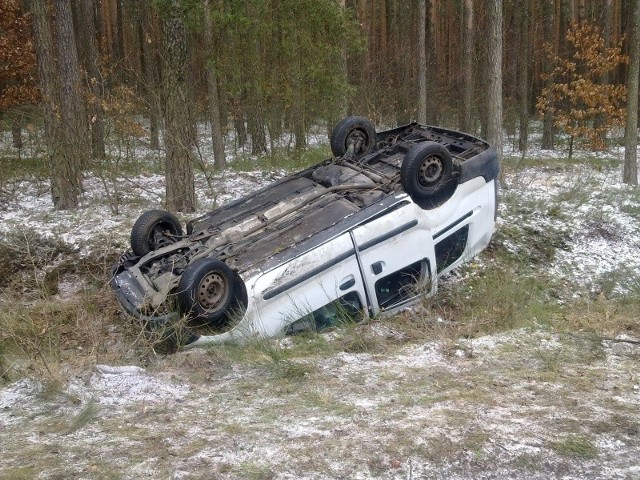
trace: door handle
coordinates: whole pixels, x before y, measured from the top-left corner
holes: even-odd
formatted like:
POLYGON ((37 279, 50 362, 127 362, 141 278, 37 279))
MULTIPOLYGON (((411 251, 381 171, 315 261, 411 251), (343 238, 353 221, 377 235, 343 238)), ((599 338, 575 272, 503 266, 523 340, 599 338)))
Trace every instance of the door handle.
POLYGON ((356 282, 355 283, 355 278, 353 275, 349 275, 349 276, 342 280, 342 281, 339 286, 339 289, 343 291, 348 289, 354 286, 356 282))
POLYGON ((374 275, 377 275, 381 273, 385 264, 383 261, 379 261, 372 264, 371 265, 371 269, 374 275))

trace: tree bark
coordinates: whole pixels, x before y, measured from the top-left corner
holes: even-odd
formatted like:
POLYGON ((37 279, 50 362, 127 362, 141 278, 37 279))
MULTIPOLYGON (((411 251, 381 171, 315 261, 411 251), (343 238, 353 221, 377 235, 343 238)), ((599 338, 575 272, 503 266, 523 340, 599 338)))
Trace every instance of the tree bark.
POLYGON ((488 141, 496 148, 499 161, 501 161, 502 155, 502 0, 490 0, 488 7, 488 22, 489 26, 488 45, 488 63, 487 67, 489 75, 488 82, 488 116, 487 133, 488 141))
POLYGON ((436 0, 430 0, 429 6, 430 10, 427 22, 427 42, 432 47, 427 50, 427 70, 426 74, 427 104, 427 124, 439 124, 439 101, 437 94, 439 85, 437 72, 444 67, 442 60, 442 49, 439 41, 438 20, 438 8, 439 2, 436 0))
POLYGON ((43 115, 48 154, 50 155, 53 149, 54 131, 57 122, 55 122, 57 105, 56 92, 56 85, 57 78, 55 70, 55 60, 54 56, 52 35, 49 23, 49 16, 47 6, 45 0, 32 0, 30 3, 30 9, 33 16, 33 28, 38 71, 39 88, 42 98, 41 105, 43 109, 43 115))
POLYGON ((54 204, 60 209, 69 209, 78 207, 78 198, 82 190, 81 181, 82 170, 88 165, 88 135, 84 100, 85 96, 80 83, 79 65, 72 16, 70 0, 58 0, 54 2, 55 8, 55 19, 57 43, 60 109, 61 135, 56 154, 60 157, 53 171, 52 185, 54 204))
POLYGON ((630 185, 638 185, 637 161, 638 125, 638 94, 640 67, 640 0, 634 0, 633 6, 632 27, 629 56, 630 58, 627 85, 627 118, 625 132, 625 155, 623 175, 623 182, 630 185))
MULTIPOLYGON (((206 73, 208 94, 209 119, 210 123, 214 158, 214 167, 222 169, 226 165, 224 144, 220 111, 219 106, 220 101, 218 91, 217 78, 215 66, 212 57, 207 59, 206 73)), ((210 7, 209 0, 204 0, 203 4, 204 8, 204 32, 205 48, 208 55, 213 56, 214 48, 212 14, 210 7)))
MULTIPOLYGON (((606 0, 604 6, 604 17, 603 36, 605 48, 610 48, 611 44, 611 40, 613 0, 606 0)), ((600 115, 594 119, 594 129, 602 128, 606 124, 606 119, 605 115, 600 115)), ((608 72, 605 72, 598 80, 601 85, 606 85, 610 83, 610 76, 608 72)), ((600 137, 601 144, 606 146, 606 130, 602 130, 600 137)))
POLYGON ((115 35, 113 47, 114 58, 117 69, 115 73, 119 83, 123 83, 126 77, 125 72, 125 55, 124 46, 125 42, 124 37, 124 23, 123 14, 124 2, 120 0, 115 0, 115 7, 116 16, 115 25, 115 35))
POLYGON ((473 51, 475 43, 474 6, 473 0, 464 0, 463 6, 462 53, 462 60, 461 64, 462 72, 462 99, 460 113, 460 129, 464 132, 473 132, 472 119, 472 103, 474 86, 473 77, 473 62, 474 58, 473 51))
POLYGON ((22 134, 22 126, 20 120, 13 118, 11 123, 12 141, 13 148, 20 149, 23 147, 22 134))
POLYGON ((173 0, 171 4, 163 14, 163 39, 164 47, 163 70, 164 113, 165 121, 165 149, 166 203, 169 210, 174 211, 193 212, 196 207, 195 187, 191 146, 191 133, 190 118, 188 109, 189 101, 186 80, 187 55, 186 46, 186 28, 180 14, 179 4, 178 0, 173 0))
POLYGON ((419 89, 418 112, 418 122, 424 124, 427 122, 427 56, 426 39, 427 17, 427 0, 418 0, 419 8, 418 31, 418 79, 419 89))
MULTIPOLYGON (((544 0, 543 16, 544 18, 544 28, 546 41, 554 42, 557 38, 555 34, 554 15, 555 9, 554 0, 544 0)), ((543 114, 543 131, 541 143, 542 149, 550 150, 554 150, 554 123, 553 114, 549 108, 543 114)), ((550 63, 550 59, 544 58, 543 72, 548 75, 552 71, 553 67, 550 63)), ((550 89, 553 82, 553 78, 548 78, 544 83, 544 88, 550 89)))
POLYGON ((519 149, 523 154, 527 151, 528 137, 529 111, 529 37, 528 33, 529 27, 529 12, 527 7, 521 8, 519 19, 520 23, 519 62, 519 79, 518 83, 519 89, 519 139, 518 143, 519 149))
POLYGON ((142 75, 144 84, 143 88, 150 125, 150 147, 155 150, 160 149, 159 134, 159 129, 161 114, 159 103, 159 69, 156 54, 160 43, 157 35, 156 29, 152 28, 153 24, 151 9, 152 8, 146 0, 138 0, 140 14, 138 18, 140 33, 142 75))
POLYGON ((81 192, 81 174, 86 161, 86 123, 82 101, 84 97, 80 87, 77 54, 69 0, 60 0, 55 2, 55 14, 57 63, 49 20, 49 14, 45 0, 32 0, 31 7, 40 87, 43 99, 45 134, 47 141, 47 161, 50 174, 52 199, 55 209, 72 209, 78 207, 78 199, 81 192))
POLYGON ((93 155, 100 158, 104 158, 105 154, 104 127, 104 115, 101 103, 103 96, 103 89, 102 76, 98 68, 99 54, 97 42, 95 5, 92 1, 86 0, 78 2, 79 14, 80 18, 79 25, 82 41, 84 42, 86 55, 83 59, 84 66, 87 76, 87 83, 91 96, 89 104, 89 108, 91 131, 91 142, 93 155))

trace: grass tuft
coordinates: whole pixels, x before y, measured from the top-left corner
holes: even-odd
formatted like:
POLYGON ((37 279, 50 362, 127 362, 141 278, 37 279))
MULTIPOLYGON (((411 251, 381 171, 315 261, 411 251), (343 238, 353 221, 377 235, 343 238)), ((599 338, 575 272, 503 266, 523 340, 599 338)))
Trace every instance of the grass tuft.
POLYGON ((596 446, 590 438, 578 435, 574 436, 571 436, 556 442, 551 442, 550 446, 554 451, 563 456, 580 458, 583 459, 592 459, 596 458, 598 454, 598 450, 596 446))
POLYGON ((87 425, 92 422, 96 420, 99 411, 99 407, 95 399, 91 398, 86 404, 78 413, 72 420, 69 426, 64 433, 67 435, 79 430, 87 425))

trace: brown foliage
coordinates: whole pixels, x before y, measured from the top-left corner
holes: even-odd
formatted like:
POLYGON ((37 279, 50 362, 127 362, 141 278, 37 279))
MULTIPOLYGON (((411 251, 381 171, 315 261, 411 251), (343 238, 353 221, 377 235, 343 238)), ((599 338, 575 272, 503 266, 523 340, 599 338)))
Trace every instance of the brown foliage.
POLYGON ((0 112, 20 105, 36 103, 39 97, 39 93, 35 84, 36 66, 36 60, 31 33, 30 17, 22 12, 19 0, 3 0, 0 4, 0 112))
MULTIPOLYGON (((141 109, 141 103, 133 88, 126 86, 116 86, 101 100, 100 105, 106 117, 111 119, 114 131, 119 137, 143 137, 145 132, 141 124, 137 121, 136 112, 141 109)), ((95 101, 91 97, 90 100, 95 101)))
POLYGON ((626 87, 621 84, 607 83, 604 78, 629 59, 621 53, 622 38, 611 42, 611 46, 606 45, 600 27, 587 23, 572 22, 566 38, 571 47, 571 54, 564 57, 554 53, 551 44, 545 44, 545 53, 555 67, 550 74, 542 76, 543 80, 552 79, 553 83, 542 90, 537 102, 538 112, 550 111, 554 117, 555 125, 572 137, 580 137, 588 139, 593 150, 600 150, 605 148, 604 140, 610 127, 623 126, 626 115, 625 105, 626 87))

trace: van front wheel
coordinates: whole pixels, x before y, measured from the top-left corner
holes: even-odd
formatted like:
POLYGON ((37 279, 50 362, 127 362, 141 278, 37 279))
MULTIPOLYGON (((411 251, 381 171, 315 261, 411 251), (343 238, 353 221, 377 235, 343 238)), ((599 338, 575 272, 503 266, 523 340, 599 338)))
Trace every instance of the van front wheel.
POLYGON ((362 117, 351 116, 343 119, 334 127, 330 137, 330 143, 332 152, 335 157, 340 157, 350 152, 358 159, 374 151, 377 141, 377 135, 374 125, 368 120, 362 117))
POLYGON ((141 257, 152 251, 176 242, 183 234, 181 225, 179 219, 174 215, 169 212, 162 210, 150 210, 145 212, 137 219, 132 228, 130 239, 132 251, 136 255, 141 257))
POLYGON ((186 268, 179 282, 177 297, 181 312, 194 318, 201 319, 214 324, 222 324, 229 314, 228 310, 238 295, 236 275, 225 263, 216 259, 202 258, 194 261, 186 268))

